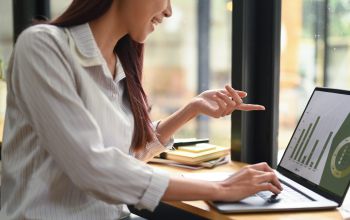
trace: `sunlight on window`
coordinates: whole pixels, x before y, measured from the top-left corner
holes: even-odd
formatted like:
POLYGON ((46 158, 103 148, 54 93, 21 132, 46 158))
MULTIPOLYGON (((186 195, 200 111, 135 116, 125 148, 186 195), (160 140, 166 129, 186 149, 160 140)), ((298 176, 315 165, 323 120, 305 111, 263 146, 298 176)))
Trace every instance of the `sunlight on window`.
MULTIPOLYGON (((198 57, 197 50, 197 1, 179 0, 172 1, 173 13, 172 17, 165 20, 164 24, 160 25, 155 32, 151 35, 146 43, 144 74, 144 84, 152 104, 152 119, 160 119, 165 117, 172 113, 182 106, 189 102, 192 97, 196 95, 198 83, 197 68, 198 57)), ((227 5, 232 1, 210 1, 210 10, 211 14, 210 23, 210 80, 210 89, 219 88, 231 83, 231 19, 232 13, 227 10, 227 5)), ((226 117, 221 119, 208 119, 209 131, 208 136, 212 143, 229 146, 230 142, 230 117, 226 117)), ((199 134, 195 133, 198 125, 195 120, 192 120, 182 129, 176 134, 176 137, 195 137, 199 134)))
POLYGON ((281 59, 280 104, 279 147, 283 151, 286 147, 302 112, 315 86, 324 86, 342 89, 350 89, 350 75, 348 71, 350 66, 350 1, 336 0, 324 1, 326 0, 294 0, 292 1, 284 0, 282 6, 281 59))

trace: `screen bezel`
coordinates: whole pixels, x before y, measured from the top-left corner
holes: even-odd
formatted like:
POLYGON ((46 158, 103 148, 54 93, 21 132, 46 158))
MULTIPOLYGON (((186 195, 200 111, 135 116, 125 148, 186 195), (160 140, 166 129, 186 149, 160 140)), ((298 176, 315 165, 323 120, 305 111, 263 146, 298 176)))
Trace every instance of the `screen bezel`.
MULTIPOLYGON (((323 187, 320 186, 300 176, 281 166, 282 161, 285 156, 286 152, 286 150, 285 150, 276 170, 285 176, 300 184, 313 191, 339 204, 337 205, 340 206, 344 200, 350 185, 350 180, 349 182, 344 193, 344 195, 340 196, 331 192, 323 187)), ((313 92, 304 110, 292 135, 288 144, 287 147, 289 146, 293 136, 294 136, 297 129, 303 117, 305 112, 308 107, 311 100, 316 91, 319 91, 333 93, 348 95, 350 95, 350 91, 330 88, 320 87, 316 87, 313 92)))

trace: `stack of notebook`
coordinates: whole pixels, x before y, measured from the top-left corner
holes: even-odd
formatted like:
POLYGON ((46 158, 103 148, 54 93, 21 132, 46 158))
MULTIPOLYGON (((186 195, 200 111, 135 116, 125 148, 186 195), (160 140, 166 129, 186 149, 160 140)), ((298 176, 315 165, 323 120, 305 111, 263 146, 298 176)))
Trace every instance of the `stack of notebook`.
POLYGON ((180 164, 201 167, 213 167, 216 165, 224 163, 228 161, 228 156, 230 152, 230 147, 225 147, 209 144, 207 139, 194 139, 197 140, 192 142, 188 141, 186 142, 176 141, 173 150, 168 150, 152 160, 151 162, 163 163, 172 164, 180 164))

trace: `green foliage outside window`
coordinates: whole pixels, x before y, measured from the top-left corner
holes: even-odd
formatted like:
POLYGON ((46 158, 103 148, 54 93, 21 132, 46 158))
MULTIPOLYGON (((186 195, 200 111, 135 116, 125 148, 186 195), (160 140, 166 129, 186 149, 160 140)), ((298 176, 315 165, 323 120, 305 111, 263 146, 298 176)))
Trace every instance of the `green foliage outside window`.
POLYGON ((330 14, 330 21, 329 32, 330 36, 343 37, 350 37, 350 1, 348 0, 331 0, 329 4, 329 6, 328 10, 330 14))
MULTIPOLYGON (((350 37, 350 0, 330 0, 327 10, 329 20, 327 28, 328 28, 330 38, 331 37, 346 38, 350 37)), ((312 37, 322 37, 324 32, 325 12, 325 0, 317 0, 319 1, 311 0, 303 0, 303 36, 307 38, 312 37)))

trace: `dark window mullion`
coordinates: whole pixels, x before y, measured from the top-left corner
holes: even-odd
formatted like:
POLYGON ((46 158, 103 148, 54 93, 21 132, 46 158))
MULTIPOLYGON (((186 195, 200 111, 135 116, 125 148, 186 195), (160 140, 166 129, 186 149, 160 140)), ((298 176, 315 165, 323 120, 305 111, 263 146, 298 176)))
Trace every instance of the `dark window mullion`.
MULTIPOLYGON (((209 57, 210 49, 210 15, 211 17, 210 10, 210 0, 198 0, 197 3, 197 39, 198 47, 197 54, 198 52, 197 75, 198 83, 197 92, 198 94, 204 91, 209 89, 210 69, 210 55, 209 57)), ((201 115, 197 117, 197 127, 196 136, 203 138, 208 138, 209 134, 209 120, 207 116, 201 115)))
POLYGON ((231 132, 232 144, 232 159, 250 163, 254 163, 264 161, 268 162, 271 166, 276 166, 277 158, 278 113, 279 83, 280 40, 281 16, 281 0, 266 0, 262 1, 250 0, 234 0, 232 44, 232 83, 235 88, 246 90, 248 94, 247 102, 263 104, 267 110, 263 112, 249 112, 245 113, 235 112, 232 116, 232 128, 231 132))
POLYGON ((13 10, 14 40, 13 42, 15 43, 17 38, 22 31, 26 28, 32 24, 33 19, 38 17, 39 15, 45 17, 50 18, 50 0, 13 0, 13 10))

